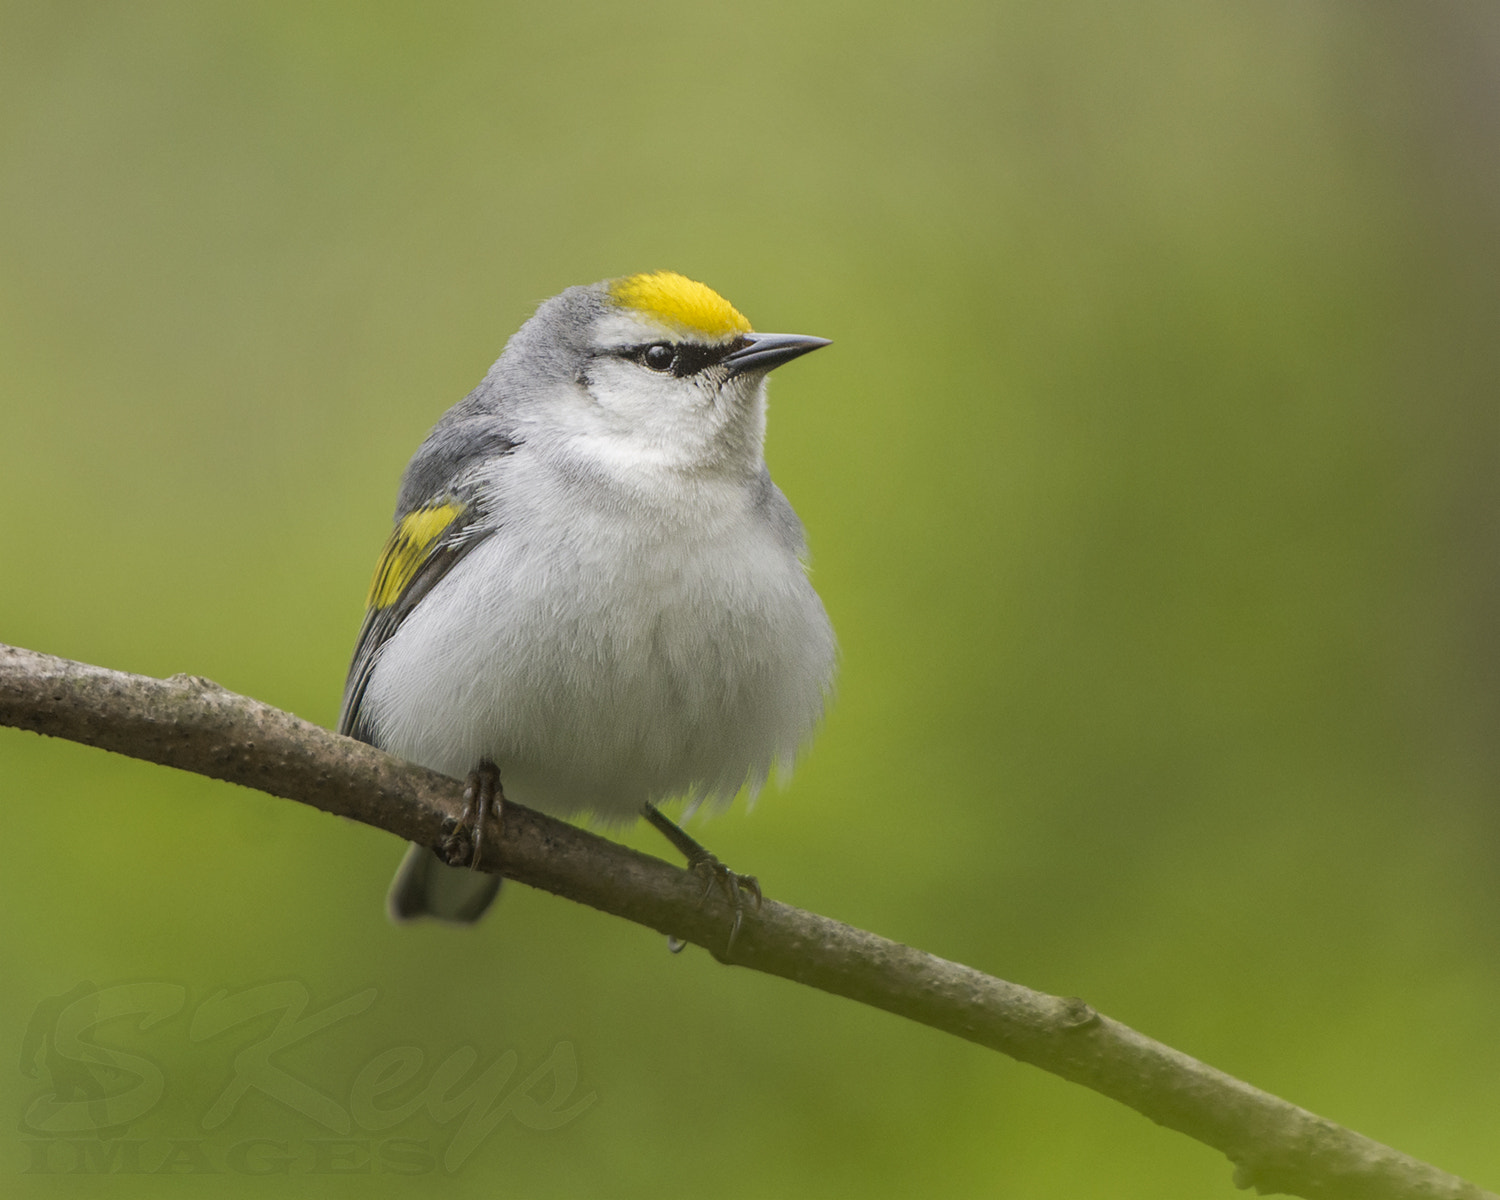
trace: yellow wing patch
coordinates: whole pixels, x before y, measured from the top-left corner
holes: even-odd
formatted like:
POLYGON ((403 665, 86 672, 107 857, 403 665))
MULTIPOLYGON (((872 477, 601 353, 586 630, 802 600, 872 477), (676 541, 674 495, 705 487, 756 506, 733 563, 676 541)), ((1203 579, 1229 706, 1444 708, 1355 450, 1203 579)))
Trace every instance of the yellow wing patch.
POLYGON ((705 285, 673 272, 660 271, 629 276, 612 281, 609 291, 614 304, 648 315, 678 333, 717 339, 748 333, 752 328, 748 320, 720 295, 705 285))
POLYGON ((416 508, 401 519, 385 545, 369 589, 367 607, 373 609, 384 609, 397 602, 425 562, 431 546, 465 510, 466 505, 456 501, 443 501, 416 508))

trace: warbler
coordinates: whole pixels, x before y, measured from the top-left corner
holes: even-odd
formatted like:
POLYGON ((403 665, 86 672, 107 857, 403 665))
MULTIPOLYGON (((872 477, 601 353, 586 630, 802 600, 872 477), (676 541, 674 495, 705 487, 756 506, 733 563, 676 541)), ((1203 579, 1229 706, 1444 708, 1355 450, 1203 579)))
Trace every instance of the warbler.
MULTIPOLYGON (((818 337, 760 333, 719 293, 679 274, 660 270, 570 288, 543 303, 512 337, 481 383, 437 422, 404 471, 391 532, 376 569, 343 697, 338 730, 431 769, 467 780, 476 840, 500 798, 563 817, 586 813, 617 823, 644 814, 729 887, 743 882, 657 812, 656 804, 674 798, 722 804, 789 767, 822 718, 836 673, 836 641, 823 605, 809 580, 803 526, 769 475, 763 456, 768 371, 829 342, 818 337)), ((387 908, 392 918, 475 922, 494 899, 501 879, 449 866, 433 850, 411 846, 390 889, 387 908)))

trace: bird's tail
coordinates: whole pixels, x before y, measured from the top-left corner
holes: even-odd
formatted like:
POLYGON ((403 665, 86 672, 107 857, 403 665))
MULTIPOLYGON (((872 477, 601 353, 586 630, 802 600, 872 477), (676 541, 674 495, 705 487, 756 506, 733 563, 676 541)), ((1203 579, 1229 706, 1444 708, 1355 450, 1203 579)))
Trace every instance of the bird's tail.
POLYGON ((394 921, 403 922, 425 917, 454 923, 471 924, 479 919, 494 901, 502 882, 502 876, 447 865, 430 849, 412 843, 408 849, 389 890, 387 904, 389 915, 394 921))

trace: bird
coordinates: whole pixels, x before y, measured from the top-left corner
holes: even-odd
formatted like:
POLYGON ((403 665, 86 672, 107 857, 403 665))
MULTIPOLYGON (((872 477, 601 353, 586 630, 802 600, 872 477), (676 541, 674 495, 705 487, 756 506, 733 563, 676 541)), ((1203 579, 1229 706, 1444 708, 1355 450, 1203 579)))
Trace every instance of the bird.
MULTIPOLYGON (((773 773, 782 779, 819 725, 833 691, 839 653, 832 625, 810 579, 804 527, 770 476, 764 457, 767 373, 830 342, 822 337, 757 332, 738 310, 709 286, 672 271, 652 271, 571 287, 543 302, 511 338, 478 387, 441 416, 402 474, 391 532, 375 569, 342 700, 338 731, 438 772, 465 780, 475 843, 502 799, 563 818, 587 814, 609 825, 645 817, 726 888, 735 910, 729 945, 739 928, 744 889, 761 896, 754 878, 730 872, 656 808, 669 799, 724 808, 743 787, 753 796, 773 773)), ((501 876, 466 870, 413 843, 390 886, 386 906, 391 919, 474 923, 496 898, 501 876)))

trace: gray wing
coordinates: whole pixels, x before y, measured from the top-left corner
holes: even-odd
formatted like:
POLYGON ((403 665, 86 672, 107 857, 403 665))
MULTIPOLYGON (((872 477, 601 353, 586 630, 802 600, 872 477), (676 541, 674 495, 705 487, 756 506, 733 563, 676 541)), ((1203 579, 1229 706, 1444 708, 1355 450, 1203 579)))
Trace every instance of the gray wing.
POLYGON ((366 615, 360 631, 346 682, 337 729, 341 734, 373 743, 372 731, 361 711, 363 697, 383 646, 432 588, 473 548, 493 531, 493 526, 481 521, 477 505, 444 495, 409 510, 398 521, 383 550, 368 594, 366 615))
POLYGON ((372 743, 372 731, 361 711, 363 697, 382 648, 416 606, 463 557, 494 530, 493 517, 472 490, 459 483, 475 464, 509 454, 520 444, 503 430, 492 413, 481 411, 482 391, 478 389, 443 417, 426 438, 403 474, 394 528, 382 552, 367 598, 367 610, 347 677, 337 732, 372 743))

